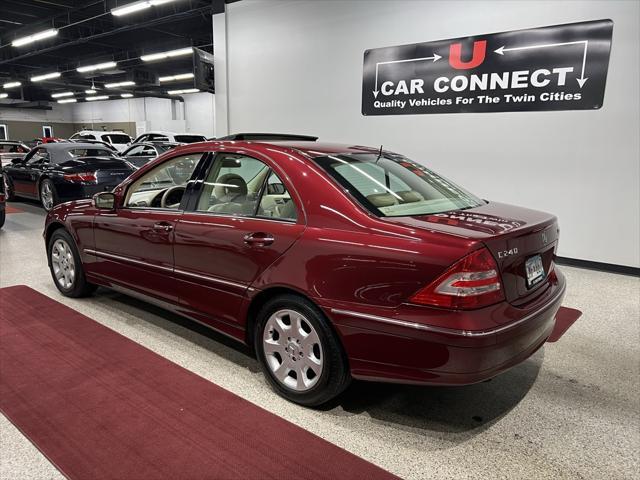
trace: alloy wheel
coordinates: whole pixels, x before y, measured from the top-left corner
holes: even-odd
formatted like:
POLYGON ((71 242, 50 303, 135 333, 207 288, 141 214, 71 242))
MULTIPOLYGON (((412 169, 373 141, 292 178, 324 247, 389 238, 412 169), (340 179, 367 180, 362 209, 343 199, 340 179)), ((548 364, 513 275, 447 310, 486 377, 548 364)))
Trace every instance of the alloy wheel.
POLYGON ((263 336, 263 349, 267 364, 273 375, 279 383, 288 388, 297 392, 304 392, 310 390, 320 379, 324 365, 324 354, 320 338, 316 330, 308 319, 300 313, 293 310, 283 309, 272 314, 265 324, 263 336))
POLYGON ((41 185, 40 190, 40 194, 41 200, 43 205, 46 210, 50 210, 53 206, 53 198, 54 200, 53 191, 50 182, 44 181, 41 185))
POLYGON ((72 288, 74 284, 76 276, 75 260, 70 246, 64 239, 57 239, 53 245, 51 251, 51 261, 55 278, 58 283, 62 288, 67 290, 72 288))

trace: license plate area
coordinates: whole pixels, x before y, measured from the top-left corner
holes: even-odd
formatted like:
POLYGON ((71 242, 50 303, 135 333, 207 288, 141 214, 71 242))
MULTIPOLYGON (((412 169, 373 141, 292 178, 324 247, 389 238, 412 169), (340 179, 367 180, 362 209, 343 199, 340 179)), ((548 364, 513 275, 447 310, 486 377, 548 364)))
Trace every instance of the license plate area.
POLYGON ((525 264, 527 288, 529 289, 543 281, 545 277, 545 274, 543 265, 542 256, 538 254, 527 259, 525 264))

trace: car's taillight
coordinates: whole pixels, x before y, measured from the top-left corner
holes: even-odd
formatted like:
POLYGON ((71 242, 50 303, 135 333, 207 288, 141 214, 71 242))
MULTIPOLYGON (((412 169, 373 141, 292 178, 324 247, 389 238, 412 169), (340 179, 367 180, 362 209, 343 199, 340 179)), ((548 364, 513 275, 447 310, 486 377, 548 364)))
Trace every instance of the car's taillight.
POLYGON ((6 198, 5 200, 5 194, 1 192, 0 193, 0 203, 1 203, 5 202, 6 198))
POLYGON ((63 176, 64 180, 72 182, 96 182, 97 178, 95 172, 81 172, 83 173, 64 174, 63 176))
POLYGON ((413 303, 456 309, 474 309, 497 303, 505 299, 497 264, 489 251, 484 247, 464 257, 452 266, 433 282, 413 295, 409 300, 413 303))

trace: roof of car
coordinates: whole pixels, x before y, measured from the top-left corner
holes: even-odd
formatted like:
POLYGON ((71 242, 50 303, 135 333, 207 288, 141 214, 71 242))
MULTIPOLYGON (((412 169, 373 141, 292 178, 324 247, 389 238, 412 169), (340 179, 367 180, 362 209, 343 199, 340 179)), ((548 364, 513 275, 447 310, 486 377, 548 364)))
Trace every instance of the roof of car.
POLYGON ((114 131, 91 130, 90 130, 82 130, 75 133, 78 134, 88 134, 86 133, 93 134, 120 134, 129 136, 126 132, 118 130, 114 131))
POLYGON ((273 147, 280 147, 286 149, 293 149, 301 152, 311 157, 316 157, 330 155, 360 153, 369 153, 377 151, 378 148, 364 146, 314 141, 221 141, 218 143, 223 143, 232 142, 238 145, 245 145, 248 147, 255 145, 267 145, 273 147))
POLYGON ((128 148, 129 149, 136 146, 176 146, 183 145, 183 143, 167 141, 146 141, 142 142, 135 142, 131 144, 128 148))
POLYGON ((61 151, 79 149, 85 148, 88 149, 99 149, 110 150, 105 146, 87 142, 86 143, 62 142, 57 142, 55 143, 50 143, 38 145, 37 148, 43 148, 47 150, 56 151, 61 151))
POLYGON ((187 132, 177 132, 163 131, 157 130, 155 131, 148 131, 141 134, 137 136, 139 137, 144 135, 153 134, 169 135, 174 136, 179 135, 179 136, 183 135, 187 135, 204 137, 205 136, 197 133, 187 132))

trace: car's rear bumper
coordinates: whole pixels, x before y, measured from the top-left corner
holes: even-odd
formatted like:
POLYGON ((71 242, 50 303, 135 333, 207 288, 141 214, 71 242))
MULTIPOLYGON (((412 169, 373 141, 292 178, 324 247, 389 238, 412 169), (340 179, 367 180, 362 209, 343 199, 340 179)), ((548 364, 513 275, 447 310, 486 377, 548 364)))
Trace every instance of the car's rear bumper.
POLYGON ((525 308, 514 308, 507 303, 474 311, 460 312, 447 312, 452 326, 461 323, 472 326, 474 316, 479 325, 486 325, 488 315, 494 319, 494 326, 480 330, 443 327, 418 321, 409 306, 403 319, 401 307, 400 315, 380 316, 354 309, 322 306, 331 319, 339 333, 348 356, 353 377, 363 379, 407 383, 457 385, 476 383, 491 378, 528 358, 543 345, 555 327, 555 317, 564 297, 566 281, 560 272, 556 272, 557 279, 540 298, 525 308), (508 320, 500 322, 501 317, 508 320))

